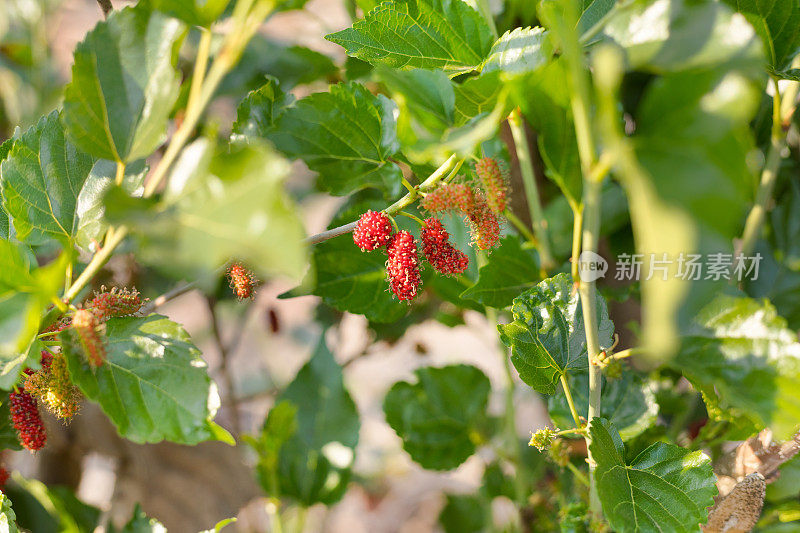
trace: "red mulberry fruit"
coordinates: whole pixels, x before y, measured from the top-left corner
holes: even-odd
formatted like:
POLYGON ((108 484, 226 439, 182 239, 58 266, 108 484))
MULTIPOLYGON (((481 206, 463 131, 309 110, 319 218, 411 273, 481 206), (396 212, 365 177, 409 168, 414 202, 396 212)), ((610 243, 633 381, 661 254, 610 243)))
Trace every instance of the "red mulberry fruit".
POLYGON ((500 237, 500 223, 496 213, 490 209, 486 199, 482 194, 475 194, 475 207, 468 215, 473 244, 479 249, 484 250, 490 249, 496 246, 500 237))
POLYGON ((228 270, 228 276, 231 289, 238 299, 242 300, 253 297, 257 281, 254 274, 240 263, 238 262, 231 265, 228 270))
POLYGON ((9 404, 13 424, 16 430, 20 443, 27 449, 31 451, 36 451, 44 447, 46 440, 46 435, 44 426, 37 407, 35 399, 29 394, 25 392, 12 392, 9 396, 9 404))
POLYGON ((355 244, 363 251, 372 251, 387 245, 392 235, 393 230, 391 222, 389 218, 385 213, 368 210, 359 219, 353 232, 353 239, 355 244))
POLYGON ((507 173, 494 158, 484 158, 475 163, 475 171, 480 179, 481 186, 486 195, 486 200, 489 207, 494 213, 502 213, 506 208, 508 185, 507 173))
POLYGON ((393 235, 387 247, 388 258, 387 263, 387 271, 392 292, 401 300, 413 300, 417 295, 422 283, 419 267, 419 262, 416 243, 413 236, 407 231, 403 230, 393 235))
POLYGON ((90 311, 86 309, 82 309, 75 312, 72 321, 72 327, 76 332, 85 355, 91 366, 96 367, 102 366, 106 357, 105 347, 98 328, 100 323, 97 317, 90 311))
POLYGON ((452 246, 449 240, 449 234, 438 219, 434 218, 430 218, 426 220, 421 232, 421 236, 423 244, 423 253, 434 268, 441 273, 448 275, 459 274, 464 272, 468 265, 468 258, 464 253, 452 246))
POLYGON ((10 476, 10 475, 6 468, 2 467, 0 467, 0 487, 4 487, 7 482, 10 476))
POLYGON ((53 414, 62 419, 69 420, 79 411, 81 395, 77 387, 73 385, 70 378, 66 360, 62 354, 53 355, 46 367, 43 362, 41 370, 27 377, 24 386, 25 392, 37 397, 53 414))
POLYGON ((421 202, 423 208, 432 213, 455 210, 467 213, 473 210, 474 204, 474 195, 472 190, 468 185, 461 183, 445 183, 426 195, 421 202))
POLYGON ((96 292, 94 297, 85 307, 90 310, 97 318, 99 322, 104 322, 109 318, 135 314, 141 309, 145 302, 141 299, 139 291, 133 290, 113 288, 109 291, 105 291, 105 286, 100 293, 96 292))

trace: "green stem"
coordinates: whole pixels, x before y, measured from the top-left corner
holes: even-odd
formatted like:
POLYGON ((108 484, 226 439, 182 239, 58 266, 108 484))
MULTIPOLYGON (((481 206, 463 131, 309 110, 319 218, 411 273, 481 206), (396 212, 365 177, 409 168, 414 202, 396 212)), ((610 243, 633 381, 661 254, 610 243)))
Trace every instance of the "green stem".
POLYGON ((583 223, 583 204, 573 209, 573 233, 571 259, 571 273, 573 281, 577 283, 579 276, 579 267, 578 262, 581 246, 581 234, 583 223))
POLYGON ((418 217, 412 214, 405 211, 401 211, 397 214, 402 215, 407 217, 417 222, 420 226, 424 226, 425 222, 418 217))
POLYGON ((590 487, 591 483, 584 473, 579 470, 571 461, 567 461, 566 466, 573 474, 575 478, 579 480, 583 484, 588 487, 590 487))
MULTIPOLYGON (((258 0, 250 11, 253 0, 241 0, 236 5, 232 18, 234 23, 222 46, 220 53, 216 56, 205 77, 201 76, 201 89, 195 89, 197 96, 188 102, 184 119, 172 137, 168 146, 146 186, 144 192, 144 197, 149 197, 153 195, 163 180, 172 164, 189 138, 222 79, 238 61, 244 48, 262 22, 272 10, 275 0, 258 0)), ((203 53, 208 54, 208 50, 198 49, 198 54, 203 53)), ((189 88, 191 96, 193 88, 189 88)), ((204 61, 198 57, 198 62, 204 61)))
POLYGON ((490 28, 492 32, 495 39, 499 38, 496 26, 490 7, 488 0, 477 0, 477 6, 479 11, 483 16, 490 28))
MULTIPOLYGON (((506 387, 504 393, 504 427, 508 450, 517 471, 514 477, 515 497, 517 504, 521 506, 525 499, 525 482, 522 474, 520 440, 517 435, 516 426, 516 412, 514 400, 515 382, 511 364, 506 347, 498 340, 498 353, 501 357, 506 378, 506 387)), ((488 322, 496 328, 498 321, 498 313, 496 309, 486 306, 486 315, 488 322)), ((479 267, 489 262, 485 251, 478 251, 477 256, 479 267)))
POLYGON ((209 28, 200 28, 200 36, 190 89, 187 101, 187 109, 195 107, 200 97, 202 85, 204 80, 210 55, 210 50, 213 34, 209 28))
POLYGON ((777 81, 774 80, 775 92, 773 99, 773 120, 771 137, 765 165, 762 171, 760 182, 756 195, 755 202, 747 217, 741 241, 737 255, 749 256, 755 247, 755 243, 760 235, 762 226, 766 217, 767 208, 770 201, 782 159, 782 154, 786 147, 786 136, 782 129, 781 98, 777 81))
POLYGON ((527 241, 534 245, 538 247, 538 241, 532 232, 527 227, 511 210, 507 208, 503 213, 507 220, 512 223, 517 230, 524 236, 527 241))
MULTIPOLYGON (((439 182, 443 180, 453 172, 457 171, 463 161, 454 154, 449 158, 435 171, 418 186, 416 191, 423 193, 436 187, 439 182)), ((316 244, 324 241, 350 232, 355 228, 356 222, 353 222, 313 235, 307 238, 306 242, 310 244, 316 244)), ((397 213, 412 203, 418 198, 418 194, 413 195, 409 192, 397 201, 382 211, 391 216, 397 213)))
MULTIPOLYGON (((597 156, 589 112, 590 106, 589 81, 578 34, 575 28, 578 18, 575 4, 572 0, 565 2, 565 18, 560 21, 558 33, 561 37, 562 53, 568 64, 570 88, 570 101, 575 129, 583 180, 583 219, 581 241, 582 251, 596 253, 598 248, 600 221, 600 191, 602 180, 597 178, 593 171, 597 160, 597 156)), ((594 281, 577 279, 583 313, 589 371, 589 402, 587 420, 590 424, 592 419, 600 415, 602 375, 601 368, 594 362, 600 351, 596 306, 596 289, 594 281)), ((590 432, 586 436, 589 470, 591 511, 598 517, 602 516, 602 508, 597 492, 594 470, 596 465, 590 449, 591 441, 590 432)))
POLYGON ((538 245, 538 249, 543 269, 551 270, 555 265, 550 246, 546 220, 545 220, 538 188, 533 170, 532 157, 529 148, 528 139, 524 129, 523 119, 518 109, 508 116, 508 121, 511 131, 520 168, 533 229, 538 245))
POLYGON ((115 229, 113 227, 109 229, 102 248, 97 252, 81 274, 65 292, 63 300, 71 302, 78 294, 91 280, 110 258, 116 248, 122 241, 129 231, 125 226, 120 226, 115 229))
POLYGON ((120 186, 123 184, 125 168, 125 163, 118 161, 116 165, 115 185, 120 186))
POLYGON ((569 408, 576 426, 579 430, 582 426, 579 415, 575 406, 569 385, 567 381, 566 377, 563 373, 560 378, 561 383, 568 403, 569 408))

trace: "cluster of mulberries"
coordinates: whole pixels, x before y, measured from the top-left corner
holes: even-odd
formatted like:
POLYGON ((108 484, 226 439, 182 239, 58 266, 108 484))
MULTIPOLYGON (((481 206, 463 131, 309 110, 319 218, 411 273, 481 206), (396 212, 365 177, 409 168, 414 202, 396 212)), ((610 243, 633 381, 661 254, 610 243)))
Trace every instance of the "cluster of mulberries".
POLYGON ((71 327, 77 335, 79 342, 86 357, 92 367, 97 368, 104 364, 106 357, 106 352, 104 343, 101 334, 99 330, 100 322, 96 316, 88 309, 80 309, 73 315, 71 327))
POLYGON ((500 221, 498 214, 505 210, 507 198, 507 175, 498 162, 490 158, 485 158, 476 163, 476 172, 480 178, 482 189, 473 189, 470 185, 463 183, 446 183, 426 195, 421 204, 423 208, 432 213, 455 211, 464 214, 469 224, 473 245, 482 250, 487 250, 496 246, 500 236, 500 221))
POLYGON ((363 251, 372 251, 385 247, 388 256, 386 264, 390 288, 395 295, 402 301, 414 300, 422 284, 420 272, 416 240, 407 230, 394 233, 391 221, 386 213, 367 210, 358 220, 353 232, 353 242, 363 251))
POLYGON ((46 440, 46 432, 35 400, 33 396, 23 391, 11 392, 9 396, 9 405, 13 424, 20 442, 25 448, 31 451, 36 451, 44 447, 46 440))
POLYGON ((140 311, 146 302, 140 297, 140 293, 134 288, 133 290, 113 288, 109 292, 103 286, 100 293, 96 292, 93 298, 84 307, 90 310, 100 322, 105 322, 108 318, 132 315, 140 311))
POLYGON ((421 231, 421 235, 423 246, 423 252, 430 264, 439 272, 446 275, 451 275, 463 273, 466 269, 468 265, 468 258, 464 253, 454 247, 449 241, 449 234, 438 219, 432 217, 427 219, 421 231))
POLYGON ((57 417, 68 421, 78 412, 82 396, 78 388, 73 385, 70 378, 66 360, 62 353, 53 355, 42 351, 42 364, 40 370, 32 373, 26 371, 27 376, 24 385, 24 391, 37 398, 57 417))
POLYGON ((235 262, 229 266, 227 274, 230 286, 236 297, 240 300, 248 299, 253 297, 255 293, 255 289, 258 281, 253 272, 248 269, 240 262, 235 262))

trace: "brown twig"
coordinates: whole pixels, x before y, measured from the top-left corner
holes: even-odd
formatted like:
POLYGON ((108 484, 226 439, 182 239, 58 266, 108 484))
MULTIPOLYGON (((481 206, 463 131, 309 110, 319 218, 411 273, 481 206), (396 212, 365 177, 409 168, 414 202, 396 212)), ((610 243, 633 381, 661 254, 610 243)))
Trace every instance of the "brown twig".
POLYGON ((103 14, 104 18, 107 18, 109 14, 113 9, 112 5, 111 0, 97 0, 97 2, 101 9, 103 14))
POLYGON ((221 332, 215 306, 217 302, 213 298, 206 296, 205 299, 210 315, 213 335, 220 353, 221 361, 220 371, 225 382, 226 392, 226 402, 229 406, 231 411, 231 421, 234 434, 241 434, 241 423, 238 410, 238 404, 236 400, 235 386, 228 363, 229 350, 222 338, 221 332))

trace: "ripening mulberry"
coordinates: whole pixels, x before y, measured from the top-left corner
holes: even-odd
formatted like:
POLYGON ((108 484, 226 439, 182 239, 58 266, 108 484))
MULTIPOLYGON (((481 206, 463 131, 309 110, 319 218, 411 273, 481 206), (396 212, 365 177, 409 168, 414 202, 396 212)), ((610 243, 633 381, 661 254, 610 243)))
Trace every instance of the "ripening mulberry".
POLYGON ((393 232, 392 224, 389 218, 385 213, 368 210, 359 219, 353 232, 353 239, 355 244, 363 251, 372 251, 387 245, 393 232))
POLYGON ((254 296, 257 280, 252 272, 239 262, 231 264, 228 270, 228 275, 230 286, 236 296, 240 301, 254 296))
POLYGON ((408 231, 404 230, 393 235, 387 246, 388 259, 386 264, 391 290, 400 300, 413 300, 417 295, 422 283, 419 267, 419 262, 416 243, 414 238, 408 231))
POLYGON ((92 300, 85 305, 97 318, 101 322, 105 322, 108 318, 125 316, 137 313, 143 306, 145 302, 140 296, 140 293, 134 288, 133 290, 113 288, 108 292, 103 286, 100 293, 96 292, 92 300))
POLYGON ((106 357, 105 347, 101 336, 98 330, 100 323, 96 316, 90 311, 86 309, 82 309, 75 312, 72 321, 72 327, 76 332, 82 348, 87 359, 92 367, 98 367, 103 365, 106 357))
POLYGON ((24 385, 25 392, 37 397, 55 416, 68 421, 79 411, 81 396, 78 388, 72 384, 69 374, 65 357, 61 354, 52 355, 46 367, 43 358, 42 370, 27 376, 24 385))
POLYGON ((452 246, 449 240, 449 234, 438 219, 431 217, 426 220, 421 232, 421 236, 423 244, 423 252, 430 263, 438 272, 448 275, 459 274, 464 272, 468 265, 468 258, 464 253, 452 246))
POLYGON ((424 209, 432 213, 436 213, 446 211, 460 211, 463 213, 467 213, 473 210, 474 204, 474 195, 472 190, 467 184, 459 183, 445 183, 429 193, 422 199, 421 204, 424 209))
POLYGON ((9 479, 10 475, 6 468, 4 467, 0 467, 0 487, 4 487, 8 480, 9 479))
POLYGON ((13 424, 17 432, 18 438, 21 444, 27 449, 31 451, 36 451, 44 447, 46 440, 46 435, 44 426, 37 407, 35 399, 30 394, 24 392, 11 392, 9 396, 9 405, 13 424))
POLYGON ((476 192, 475 197, 475 205, 472 211, 468 213, 467 217, 470 223, 470 229, 473 243, 478 249, 485 250, 495 247, 499 241, 500 235, 500 222, 495 212, 490 209, 484 195, 476 192))
POLYGON ((475 171, 480 179, 482 189, 485 192, 487 204, 492 211, 497 214, 503 212, 506 208, 508 188, 508 180, 506 170, 494 158, 483 158, 475 164, 475 171))

